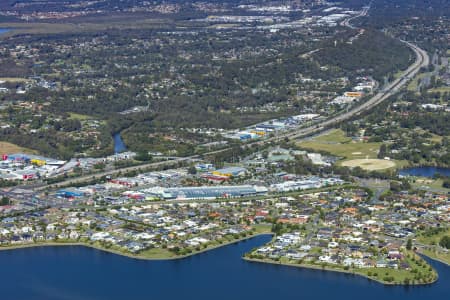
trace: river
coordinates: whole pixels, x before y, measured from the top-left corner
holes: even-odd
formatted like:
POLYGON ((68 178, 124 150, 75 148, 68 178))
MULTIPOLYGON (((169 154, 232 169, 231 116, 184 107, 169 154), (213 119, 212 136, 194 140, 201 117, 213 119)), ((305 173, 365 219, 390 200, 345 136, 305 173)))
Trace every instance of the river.
POLYGON ((450 176, 450 168, 432 167, 413 167, 411 168, 407 168, 399 171, 399 175, 404 176, 412 176, 427 177, 431 178, 432 177, 436 174, 438 174, 446 176, 450 176))
POLYGON ((450 268, 440 263, 432 262, 441 277, 434 285, 413 287, 386 286, 355 275, 250 262, 242 260, 241 256, 246 252, 269 241, 272 237, 265 235, 180 260, 146 261, 132 259, 80 246, 28 248, 4 251, 0 251, 0 264, 2 268, 1 276, 1 300, 37 300, 68 299, 72 300, 159 299, 169 300, 190 299, 203 300, 256 299, 261 300, 286 299, 325 300, 335 299, 396 300, 401 299, 416 300, 447 299, 450 292, 450 268))
POLYGON ((119 153, 123 152, 127 150, 127 148, 122 139, 120 133, 116 133, 113 135, 114 147, 114 153, 119 153))
POLYGON ((11 29, 1 28, 0 29, 0 35, 1 35, 10 31, 11 31, 11 29))

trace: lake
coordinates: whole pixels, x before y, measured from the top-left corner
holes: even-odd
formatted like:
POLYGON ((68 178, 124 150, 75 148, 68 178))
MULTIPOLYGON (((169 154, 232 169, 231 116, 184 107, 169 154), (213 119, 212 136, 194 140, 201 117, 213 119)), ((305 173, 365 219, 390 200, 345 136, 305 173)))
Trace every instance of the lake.
POLYGON ((411 168, 407 168, 399 171, 399 175, 404 176, 413 176, 428 177, 432 177, 436 174, 440 174, 446 176, 450 176, 450 168, 430 167, 415 167, 411 168))
POLYGON ((113 135, 114 147, 114 153, 119 153, 123 152, 127 150, 127 148, 122 139, 120 133, 116 133, 113 135))
POLYGON ((2 269, 1 276, 1 300, 43 300, 62 299, 77 300, 153 299, 176 300, 185 299, 208 300, 251 299, 266 300, 283 299, 328 300, 332 299, 397 300, 401 299, 416 300, 447 299, 450 292, 450 268, 440 263, 431 262, 439 273, 440 279, 435 284, 415 287, 386 286, 355 275, 337 273, 318 270, 310 270, 284 266, 247 262, 240 258, 244 253, 269 241, 272 236, 264 235, 242 242, 224 247, 181 260, 149 261, 136 260, 80 246, 30 248, 4 251, 0 251, 0 264, 2 269))

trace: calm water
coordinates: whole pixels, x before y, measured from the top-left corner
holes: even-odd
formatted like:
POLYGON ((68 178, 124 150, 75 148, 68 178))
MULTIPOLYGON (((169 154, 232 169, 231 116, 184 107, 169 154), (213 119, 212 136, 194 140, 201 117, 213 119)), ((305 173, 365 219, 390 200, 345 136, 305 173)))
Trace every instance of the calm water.
POLYGON ((126 146, 123 141, 121 137, 120 133, 117 133, 113 135, 114 147, 114 151, 115 153, 119 153, 123 152, 127 150, 126 146))
POLYGON ((0 28, 0 35, 10 31, 10 29, 0 28))
POLYGON ((271 236, 260 236, 250 240, 218 249, 185 259, 169 261, 140 261, 83 247, 54 247, 32 248, 0 252, 0 264, 1 300, 31 300, 74 299, 86 300, 97 299, 119 300, 140 299, 174 300, 187 299, 205 300, 256 299, 261 300, 288 299, 356 299, 397 300, 401 299, 416 300, 447 299, 450 292, 450 268, 439 263, 431 262, 441 275, 439 281, 433 285, 421 287, 387 287, 357 276, 328 272, 320 270, 308 270, 282 266, 247 262, 241 259, 242 254, 269 241, 271 236))
POLYGON ((442 174, 440 175, 450 176, 450 168, 429 167, 413 167, 415 168, 410 168, 404 169, 399 171, 399 175, 406 176, 415 176, 428 177, 432 177, 436 174, 442 174))

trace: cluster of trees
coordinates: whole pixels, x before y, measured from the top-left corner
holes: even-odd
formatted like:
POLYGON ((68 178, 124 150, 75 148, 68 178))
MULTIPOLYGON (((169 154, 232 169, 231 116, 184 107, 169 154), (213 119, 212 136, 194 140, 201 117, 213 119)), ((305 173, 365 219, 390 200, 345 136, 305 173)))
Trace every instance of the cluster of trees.
POLYGON ((355 76, 355 70, 362 70, 363 75, 371 75, 382 83, 385 76, 390 73, 395 73, 399 70, 406 69, 414 58, 413 54, 407 46, 395 39, 375 30, 368 30, 351 44, 347 44, 347 40, 343 40, 335 47, 331 45, 315 53, 313 57, 323 65, 328 65, 337 66, 344 71, 348 77, 355 76))
POLYGON ((440 246, 447 249, 450 249, 450 236, 446 235, 442 237, 439 243, 440 246))
POLYGON ((3 196, 0 200, 0 206, 3 206, 10 205, 10 200, 9 198, 4 196, 4 198, 3 196))

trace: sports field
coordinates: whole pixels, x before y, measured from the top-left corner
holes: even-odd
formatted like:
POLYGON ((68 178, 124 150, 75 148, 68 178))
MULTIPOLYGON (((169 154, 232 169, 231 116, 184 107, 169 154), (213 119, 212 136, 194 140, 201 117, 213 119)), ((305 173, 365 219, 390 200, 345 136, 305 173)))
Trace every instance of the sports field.
POLYGON ((393 161, 380 159, 356 159, 352 160, 347 160, 342 162, 341 165, 344 166, 352 168, 357 166, 369 171, 380 170, 382 170, 395 167, 396 165, 393 161))
POLYGON ((315 137, 310 140, 300 142, 299 146, 303 148, 307 148, 320 151, 326 151, 333 155, 348 159, 377 158, 377 156, 381 143, 372 143, 356 141, 352 141, 351 138, 345 136, 344 132, 340 129, 336 129, 319 136, 315 137))
POLYGON ((392 168, 397 166, 396 162, 377 158, 378 152, 382 143, 374 142, 353 141, 351 138, 347 137, 343 131, 339 129, 334 129, 323 134, 312 138, 309 140, 299 142, 298 145, 303 148, 327 152, 332 155, 340 157, 344 159, 339 163, 343 166, 354 167, 358 166, 367 170, 382 170, 392 168))

